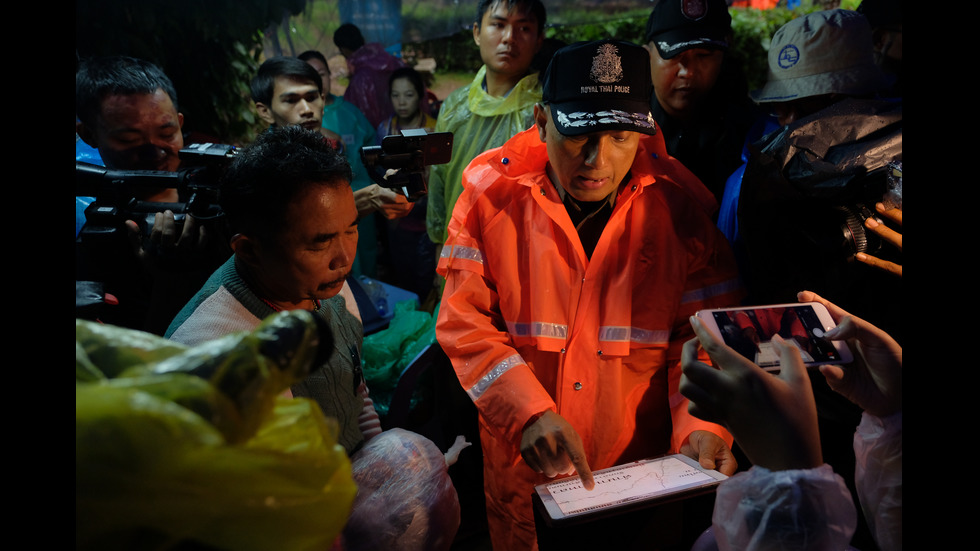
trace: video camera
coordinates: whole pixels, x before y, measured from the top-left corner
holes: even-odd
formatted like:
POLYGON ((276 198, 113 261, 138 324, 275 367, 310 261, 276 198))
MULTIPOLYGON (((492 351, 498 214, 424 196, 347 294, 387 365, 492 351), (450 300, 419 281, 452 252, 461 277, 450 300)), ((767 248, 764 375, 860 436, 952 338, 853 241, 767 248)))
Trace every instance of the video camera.
POLYGON ((187 214, 192 214, 196 219, 207 220, 219 218, 223 213, 217 203, 218 182, 225 169, 237 153, 236 146, 206 143, 190 145, 180 151, 181 167, 177 172, 134 170, 116 170, 76 160, 76 196, 91 196, 96 198, 85 210, 86 223, 79 234, 81 240, 102 240, 115 233, 124 231, 123 223, 127 220, 135 220, 146 236, 154 222, 155 214, 164 210, 172 210, 179 231, 187 214), (137 200, 141 190, 176 188, 180 197, 187 201, 175 203, 160 203, 137 200))
POLYGON ((425 176, 425 166, 448 163, 452 156, 453 134, 450 132, 428 133, 423 129, 401 130, 401 135, 390 135, 383 138, 381 146, 364 146, 360 151, 362 161, 373 181, 382 186, 399 191, 410 201, 416 201, 427 194, 427 186, 425 176))

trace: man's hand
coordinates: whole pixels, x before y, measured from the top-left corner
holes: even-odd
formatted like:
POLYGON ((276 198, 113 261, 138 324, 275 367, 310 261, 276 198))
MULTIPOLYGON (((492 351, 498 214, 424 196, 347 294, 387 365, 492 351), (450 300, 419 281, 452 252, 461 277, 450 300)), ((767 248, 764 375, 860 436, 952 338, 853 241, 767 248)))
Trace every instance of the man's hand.
POLYGON ((183 269, 182 264, 205 250, 208 242, 208 236, 205 226, 199 225, 192 215, 185 216, 183 227, 178 237, 174 213, 169 209, 155 214, 154 222, 148 239, 144 240, 142 233, 137 223, 131 220, 125 222, 130 242, 134 252, 151 274, 183 269))
POLYGON ((708 431, 698 430, 692 432, 687 441, 681 448, 680 453, 697 460, 703 468, 716 470, 726 475, 733 475, 737 468, 737 463, 731 451, 723 439, 708 431))
MULTIPOLYGON (((689 411, 696 417, 721 424, 730 431, 753 463, 774 470, 813 468, 822 464, 815 403, 810 384, 799 350, 777 335, 771 339, 782 363, 779 375, 768 373, 722 342, 695 317, 690 320, 697 337, 685 343, 682 353, 681 393, 690 400, 689 411), (707 365, 698 359, 699 343, 717 367, 707 365)), ((691 451, 699 454, 683 453, 698 458, 704 466, 704 448, 695 448, 694 432, 690 440, 691 451)))
POLYGON ((408 201, 405 196, 377 184, 373 184, 354 192, 357 211, 360 218, 378 210, 388 220, 405 217, 416 204, 408 201))
MULTIPOLYGON (((882 239, 902 252, 902 234, 895 231, 871 217, 864 222, 866 228, 878 235, 882 239)), ((865 253, 859 253, 855 256, 859 261, 902 277, 902 266, 892 262, 883 260, 865 253)), ((900 227, 902 226, 902 210, 896 208, 886 209, 884 205, 880 202, 876 204, 877 212, 900 227)))
POLYGON ((885 417, 902 410, 902 347, 887 333, 864 320, 851 315, 839 307, 812 292, 804 291, 797 295, 801 302, 819 302, 825 305, 838 326, 825 334, 826 338, 846 341, 855 355, 853 362, 845 366, 825 365, 819 368, 830 387, 869 413, 878 417, 885 417))
POLYGON ((561 415, 549 410, 524 430, 521 442, 521 455, 530 468, 551 478, 560 475, 567 475, 577 471, 582 479, 583 487, 591 491, 595 485, 592 473, 585 456, 584 447, 580 437, 572 426, 561 415))

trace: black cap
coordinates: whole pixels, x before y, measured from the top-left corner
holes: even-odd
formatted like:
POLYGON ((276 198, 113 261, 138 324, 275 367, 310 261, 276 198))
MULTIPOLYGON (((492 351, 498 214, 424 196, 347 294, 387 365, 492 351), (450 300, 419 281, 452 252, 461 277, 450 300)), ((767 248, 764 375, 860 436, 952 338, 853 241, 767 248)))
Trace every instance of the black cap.
POLYGON ((543 76, 543 101, 550 106, 553 122, 561 134, 571 136, 600 131, 619 130, 634 131, 652 135, 656 133, 656 127, 650 111, 650 99, 652 92, 649 55, 644 48, 628 42, 613 40, 603 40, 590 42, 580 42, 558 49, 543 76))
POLYGON ((662 59, 671 59, 683 51, 694 48, 727 49, 729 45, 727 38, 731 30, 731 18, 725 0, 660 0, 648 18, 645 37, 647 43, 653 41, 662 59))

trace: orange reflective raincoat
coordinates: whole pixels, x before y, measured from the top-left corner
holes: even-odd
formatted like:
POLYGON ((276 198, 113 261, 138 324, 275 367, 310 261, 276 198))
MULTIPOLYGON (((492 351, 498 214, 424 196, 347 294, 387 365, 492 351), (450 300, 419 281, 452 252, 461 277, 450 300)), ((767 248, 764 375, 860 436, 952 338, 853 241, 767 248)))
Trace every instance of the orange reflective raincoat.
POLYGON ((547 150, 534 127, 476 158, 463 174, 464 189, 454 209, 438 270, 447 280, 437 326, 437 337, 453 364, 462 385, 479 409, 490 532, 496 549, 532 549, 535 543, 531 498, 534 485, 549 481, 523 463, 519 447, 526 422, 550 408, 566 419, 582 438, 590 467, 596 469, 679 450, 693 430, 705 429, 721 436, 731 447, 732 437, 719 426, 698 420, 687 412, 687 402, 679 393, 681 347, 693 334, 687 319, 700 308, 738 305, 741 293, 732 252, 709 218, 715 204, 713 196, 684 166, 667 155, 661 135, 643 136, 628 180, 619 191, 613 212, 589 260, 555 187, 545 173, 547 150))

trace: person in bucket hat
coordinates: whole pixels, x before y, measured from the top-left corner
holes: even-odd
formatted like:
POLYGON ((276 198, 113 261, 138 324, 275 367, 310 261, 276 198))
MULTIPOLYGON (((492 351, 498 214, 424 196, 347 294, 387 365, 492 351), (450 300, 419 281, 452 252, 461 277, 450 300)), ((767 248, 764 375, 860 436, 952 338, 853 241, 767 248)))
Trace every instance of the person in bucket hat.
POLYGON ((537 547, 531 500, 534 486, 577 472, 586 489, 594 488, 593 470, 666 453, 683 453, 700 461, 702 466, 729 474, 736 468, 729 435, 722 427, 693 418, 678 391, 680 345, 691 336, 688 318, 701 308, 738 303, 741 294, 731 250, 710 219, 716 204, 711 193, 677 160, 669 156, 649 106, 651 86, 649 55, 642 47, 615 40, 576 43, 558 50, 542 76, 543 98, 534 108, 535 125, 477 157, 463 174, 463 191, 454 209, 438 270, 447 280, 437 323, 437 337, 479 413, 489 527, 494 549, 533 549, 537 547))
POLYGON ((887 82, 873 57, 872 30, 866 18, 853 10, 835 9, 811 13, 788 22, 774 34, 769 55, 769 77, 764 87, 752 93, 755 99, 771 110, 782 127, 754 143, 739 187, 731 187, 737 206, 740 245, 746 252, 742 269, 751 300, 763 303, 802 288, 821 288, 825 296, 849 308, 866 312, 870 320, 896 335, 901 333, 896 325, 901 315, 887 293, 877 291, 892 287, 892 275, 884 275, 881 280, 872 268, 880 264, 879 254, 893 263, 902 253, 881 245, 872 229, 886 224, 873 214, 901 208, 900 204, 879 205, 889 188, 890 163, 902 163, 902 101, 877 94, 887 82), (856 216, 857 225, 849 238, 838 242, 834 211, 843 209, 849 214, 863 206, 870 212, 856 216), (858 284, 874 280, 875 284, 858 284))
POLYGON ((884 75, 875 61, 870 24, 864 16, 854 11, 836 9, 811 13, 788 22, 774 34, 768 54, 769 67, 767 81, 763 88, 751 93, 755 102, 772 104, 781 125, 785 125, 835 102, 844 96, 871 96, 887 84, 884 75))
MULTIPOLYGON (((781 126, 754 143, 739 187, 731 186, 739 230, 735 250, 743 252, 739 267, 748 293, 747 304, 783 302, 801 289, 811 289, 848 311, 861 312, 862 317, 902 341, 903 292, 901 277, 877 267, 903 264, 900 240, 896 247, 884 239, 885 231, 901 233, 901 205, 885 202, 892 184, 897 182, 900 199, 902 147, 902 102, 879 97, 879 87, 885 82, 873 56, 871 29, 863 15, 846 9, 813 12, 789 22, 775 33, 769 55, 770 73, 767 84, 753 95, 776 115, 781 126)), ((860 410, 829 389, 817 376, 812 381, 824 459, 853 487, 855 454, 851 443, 860 419, 860 410)), ((855 548, 871 548, 868 525, 860 518, 852 543, 855 548)))

